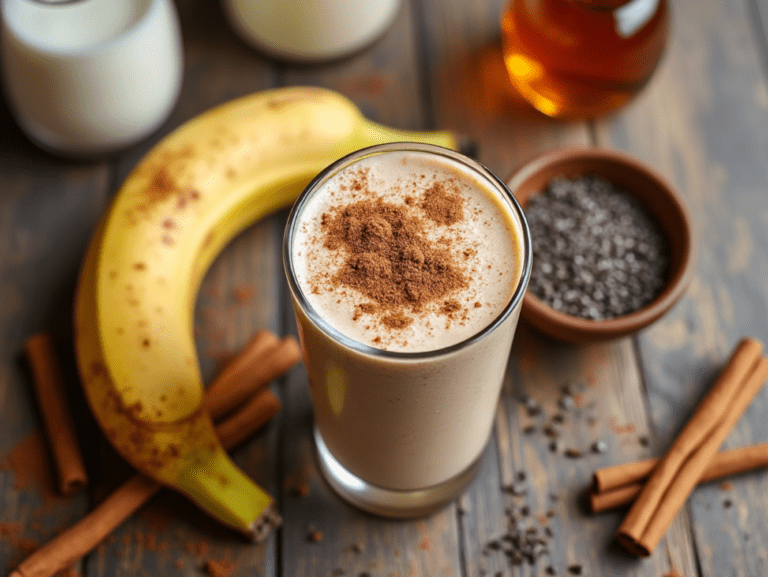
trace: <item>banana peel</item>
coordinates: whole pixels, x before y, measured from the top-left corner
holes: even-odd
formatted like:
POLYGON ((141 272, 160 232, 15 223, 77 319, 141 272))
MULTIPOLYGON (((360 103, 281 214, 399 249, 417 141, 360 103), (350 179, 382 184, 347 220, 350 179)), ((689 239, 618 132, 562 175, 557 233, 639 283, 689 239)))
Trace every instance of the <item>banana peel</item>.
POLYGON ((258 92, 212 109, 181 126, 150 150, 125 180, 92 237, 82 269, 75 302, 75 349, 84 393, 100 427, 115 449, 141 473, 184 494, 218 520, 256 539, 263 539, 278 519, 272 498, 233 463, 218 442, 211 419, 203 405, 203 384, 193 336, 193 313, 199 284, 211 263, 233 236, 268 214, 291 205, 310 180, 327 165, 356 149, 391 141, 419 141, 455 149, 459 145, 453 133, 400 131, 367 120, 348 98, 321 88, 293 87, 258 92))

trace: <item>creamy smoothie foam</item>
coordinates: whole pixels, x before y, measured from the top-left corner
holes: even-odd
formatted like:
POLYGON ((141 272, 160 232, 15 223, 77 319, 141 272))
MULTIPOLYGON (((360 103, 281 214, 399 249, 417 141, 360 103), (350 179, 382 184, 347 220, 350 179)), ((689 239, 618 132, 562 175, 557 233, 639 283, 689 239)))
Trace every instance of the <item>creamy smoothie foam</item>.
MULTIPOLYGON (((510 301, 521 273, 520 228, 497 196, 488 195, 487 186, 463 165, 422 153, 398 152, 389 154, 385 160, 379 156, 368 157, 343 171, 317 191, 304 208, 293 248, 293 260, 297 279, 312 307, 333 327, 354 341, 389 351, 417 352, 441 349, 466 340, 492 322, 510 301), (374 199, 380 199, 397 206, 405 217, 410 217, 422 224, 422 238, 428 245, 448 251, 454 258, 456 268, 466 277, 465 286, 444 294, 414 311, 405 296, 404 317, 410 324, 400 327, 392 327, 381 320, 393 311, 385 304, 379 315, 363 312, 372 299, 365 294, 339 282, 333 277, 348 261, 348 252, 327 246, 327 219, 346 207, 374 199), (444 210, 460 210, 460 217, 448 225, 436 206, 442 201, 448 202, 444 210)), ((374 226, 378 215, 370 214, 359 226, 374 226)))
POLYGON ((290 218, 284 252, 310 384, 322 468, 333 487, 354 504, 377 513, 399 516, 417 514, 457 494, 470 477, 489 436, 530 267, 530 245, 522 211, 499 181, 469 159, 434 147, 400 144, 377 147, 345 161, 315 182, 297 203, 290 218), (359 488, 372 486, 373 493, 359 488))

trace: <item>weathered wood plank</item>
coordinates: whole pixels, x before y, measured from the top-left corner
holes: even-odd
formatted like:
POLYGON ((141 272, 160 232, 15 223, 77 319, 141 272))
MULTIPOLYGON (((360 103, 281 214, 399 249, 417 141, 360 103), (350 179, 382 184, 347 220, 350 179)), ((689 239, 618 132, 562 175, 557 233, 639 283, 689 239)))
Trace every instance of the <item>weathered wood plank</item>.
POLYGON ((585 575, 662 575, 674 569, 684 575, 694 574, 695 566, 691 557, 684 525, 676 524, 667 537, 673 544, 670 549, 690 553, 682 556, 672 552, 640 562, 625 555, 613 544, 613 535, 622 517, 622 512, 593 516, 586 511, 584 497, 595 469, 614 463, 648 457, 648 416, 645 409, 640 371, 631 339, 580 347, 559 344, 530 331, 523 331, 513 351, 513 365, 520 367, 515 379, 527 394, 538 400, 546 417, 531 416, 520 401, 507 404, 509 428, 507 434, 512 441, 512 450, 501 466, 511 472, 525 467, 539 483, 534 489, 539 507, 543 507, 546 491, 558 496, 556 514, 550 521, 556 537, 550 542, 550 562, 558 571, 573 564, 581 565, 585 575), (548 422, 558 431, 557 446, 551 445, 552 437, 540 424, 548 422), (605 453, 596 452, 594 448, 597 442, 605 443, 605 453), (521 434, 532 423, 538 427, 532 434, 521 434), (570 403, 569 396, 577 408, 564 410, 570 403), (558 414, 563 415, 565 421, 558 426, 558 414))
MULTIPOLYGON (((589 347, 574 347, 556 343, 521 325, 513 347, 507 383, 502 396, 496 430, 496 475, 489 471, 468 492, 463 501, 469 514, 463 516, 463 535, 467 574, 530 574, 526 563, 511 566, 507 557, 488 549, 489 542, 508 533, 505 507, 512 507, 515 520, 545 536, 549 553, 540 558, 531 574, 540 574, 549 566, 562 575, 570 565, 578 565, 588 575, 661 575, 674 568, 685 574, 695 574, 684 526, 675 527, 674 552, 641 565, 615 549, 611 539, 620 519, 620 513, 594 518, 586 513, 582 500, 593 469, 606 463, 635 459, 649 452, 637 440, 648 430, 640 374, 630 340, 589 347), (586 383, 587 389, 581 395, 586 408, 575 410, 580 419, 567 414, 563 425, 553 425, 559 431, 557 453, 550 451, 551 438, 541 431, 547 419, 542 415, 530 416, 519 401, 521 393, 535 398, 549 418, 562 412, 557 405, 563 394, 560 388, 565 383, 586 383), (589 447, 599 439, 607 443, 607 453, 593 456, 589 447), (512 484, 527 494, 516 497, 500 490, 512 484), (586 456, 571 459, 562 453, 570 447, 586 456), (534 432, 523 433, 534 425, 534 432), (527 506, 529 516, 521 514, 527 506), (682 548, 687 554, 676 554, 682 548)), ((588 125, 549 120, 523 104, 499 78, 506 79, 495 27, 503 3, 484 7, 487 15, 485 36, 478 32, 477 14, 465 5, 444 7, 443 18, 453 18, 475 33, 466 47, 454 36, 440 33, 443 19, 428 20, 427 26, 435 28, 430 45, 433 70, 433 94, 438 122, 457 121, 460 128, 478 135, 481 161, 502 175, 536 154, 559 145, 589 143, 588 125), (457 63, 480 61, 480 68, 467 64, 468 76, 456 77, 457 63)))
MULTIPOLYGON (((78 424, 79 437, 84 443, 93 432, 93 425, 82 403, 82 397, 74 379, 69 347, 72 316, 72 295, 80 258, 90 231, 105 204, 109 171, 104 162, 73 162, 56 158, 34 147, 15 125, 4 102, 0 107, 0 232, 0 464, 0 508, 0 572, 5 574, 32 549, 80 516, 87 506, 86 494, 82 493, 70 498, 59 498, 50 479, 36 478, 35 473, 51 473, 52 467, 31 385, 31 377, 23 355, 23 341, 35 332, 48 329, 56 335, 58 353, 66 370, 69 395, 78 424), (18 457, 13 464, 6 459, 18 457)), ((83 448, 90 459, 93 452, 89 444, 83 448)))
MULTIPOLYGON (((343 570, 348 576, 367 572, 373 575, 460 575, 457 520, 453 506, 446 508, 424 519, 413 521, 393 521, 375 518, 346 505, 324 483, 316 467, 311 432, 311 411, 304 369, 291 375, 286 392, 286 412, 280 453, 284 459, 283 511, 286 523, 282 535, 281 571, 285 575, 330 575, 336 570, 343 570), (295 494, 296 483, 305 483, 311 491, 303 498, 295 494), (323 532, 322 542, 313 542, 307 537, 313 527, 323 532)), ((431 129, 421 92, 424 79, 420 74, 417 52, 419 30, 414 29, 414 3, 405 2, 394 23, 379 40, 362 52, 344 60, 315 67, 285 66, 281 75, 286 83, 320 85, 337 90, 352 99, 369 118, 393 126, 408 129, 431 129)), ((290 302, 285 301, 286 313, 291 328, 295 325, 290 302)))
MULTIPOLYGON (((710 3, 683 1, 674 3, 674 41, 662 70, 644 95, 616 122, 598 126, 599 141, 630 150, 650 163, 679 187, 691 206, 701 241, 697 274, 685 299, 674 310, 639 338, 639 349, 643 362, 657 453, 662 453, 694 409, 738 339, 745 334, 768 340, 768 265, 765 226, 768 221, 768 197, 765 193, 768 129, 765 66, 765 36, 750 2, 710 3)), ((702 575, 756 575, 766 572, 766 503, 763 495, 768 477, 763 473, 752 473, 725 485, 713 484, 697 489, 689 502, 688 509, 702 575)), ((763 418, 768 392, 762 390, 725 444, 731 448, 768 439, 768 426, 763 418)), ((755 3, 763 11, 766 3, 755 3)))
MULTIPOLYGON (((594 124, 598 144, 630 150, 675 182, 687 197, 703 234, 698 274, 681 305, 638 338, 588 347, 572 347, 553 342, 522 324, 515 342, 494 432, 479 475, 458 503, 426 519, 412 522, 385 521, 362 514, 335 498, 316 472, 310 437, 311 417, 304 371, 296 368, 280 391, 287 408, 270 428, 235 454, 244 469, 279 497, 286 525, 264 545, 252 546, 208 519, 183 498, 165 491, 87 561, 87 575, 198 575, 206 558, 233 561, 237 574, 325 575, 342 568, 346 574, 482 575, 487 574, 540 575, 549 563, 562 575, 567 564, 580 563, 587 575, 662 575, 674 569, 683 575, 713 575, 758 575, 765 572, 768 530, 765 513, 766 474, 758 473, 698 489, 652 558, 641 562, 622 555, 611 543, 621 512, 589 517, 579 501, 594 467, 662 452, 690 414, 738 336, 751 333, 768 342, 768 257, 766 181, 766 97, 764 32, 752 27, 768 13, 765 2, 707 3, 684 0, 673 3, 674 40, 660 70, 644 93, 620 113, 594 124), (507 532, 505 506, 530 507, 525 523, 553 532, 535 571, 513 567, 497 552, 484 553, 489 542, 507 532), (586 382, 577 407, 557 425, 561 445, 554 454, 542 425, 558 413, 564 382, 586 382), (544 412, 531 416, 519 400, 521 392, 533 396, 544 412), (589 454, 589 446, 599 438, 609 446, 605 454, 589 454), (502 488, 519 482, 527 493, 516 497, 502 488), (578 459, 561 454, 568 446, 588 453, 578 459), (311 527, 324 532, 320 542, 307 539, 311 527), (310 494, 300 497, 293 489, 306 481, 310 494)), ((454 127, 479 143, 481 160, 502 177, 534 154, 560 144, 590 142, 589 125, 548 120, 521 101, 506 81, 498 40, 498 18, 505 2, 407 1, 393 28, 377 43, 348 60, 317 66, 290 66, 268 60, 244 45, 229 29, 215 2, 179 1, 187 60, 182 98, 167 123, 156 135, 115 158, 113 164, 61 162, 36 150, 18 133, 5 109, 0 108, 0 190, 0 455, 5 455, 33 430, 38 420, 19 353, 25 335, 52 326, 65 345, 69 337, 72 286, 84 245, 108 195, 153 142, 183 121, 219 102, 274 84, 314 84, 332 87, 350 96, 372 119, 407 128, 454 127)), ((257 329, 293 330, 292 312, 282 280, 279 251, 283 214, 252 227, 227 248, 204 281, 197 306, 198 345, 206 378, 257 329)), ((85 498, 47 502, 39 489, 21 489, 10 471, 0 471, 0 525, 14 538, 0 541, 0 567, 10 569, 23 546, 74 520, 86 507, 85 498)), ((768 397, 761 393, 727 442, 732 447, 768 439, 768 425, 762 417, 768 397)), ((105 450, 96 479, 102 490, 128 469, 105 450)))
MULTIPOLYGON (((513 346, 509 382, 502 399, 497 427, 498 465, 500 471, 496 489, 485 488, 476 498, 486 502, 485 509, 499 517, 499 504, 516 500, 498 496, 498 488, 514 481, 517 474, 524 470, 529 483, 527 500, 532 513, 546 514, 549 506, 557 515, 547 522, 554 535, 549 541, 548 561, 560 574, 570 563, 582 564, 585 574, 621 574, 656 575, 673 567, 685 574, 695 571, 684 525, 675 528, 674 553, 645 564, 637 564, 613 548, 612 535, 621 517, 591 518, 578 503, 588 484, 590 473, 597 464, 628 460, 638 454, 637 435, 647 428, 647 416, 640 410, 644 402, 639 369, 630 341, 587 347, 561 346, 522 326, 513 346), (518 396, 525 391, 553 410, 561 393, 558 388, 565 380, 589 383, 589 394, 600 401, 593 410, 593 424, 569 423, 561 428, 559 442, 577 443, 576 450, 585 451, 598 436, 609 445, 606 455, 575 459, 552 454, 548 447, 550 439, 540 433, 526 436, 522 431, 532 424, 522 419, 518 396), (626 431, 631 423, 634 445, 615 430, 626 431), (558 496, 557 505, 546 503, 550 492, 558 496)), ((538 152, 563 144, 584 144, 589 142, 588 125, 548 120, 523 103, 499 77, 506 79, 498 43, 493 45, 494 36, 478 34, 477 11, 487 13, 486 23, 498 18, 503 3, 480 8, 463 6, 446 8, 444 17, 463 21, 465 28, 473 31, 474 44, 462 45, 463 39, 435 33, 430 61, 436 62, 433 93, 438 119, 452 118, 480 135, 480 158, 490 167, 503 175, 538 152), (454 71, 463 69, 461 62, 468 62, 464 79, 454 71), (479 48, 467 53, 467 46, 479 48)), ((465 520, 464 535, 468 574, 479 574, 483 569, 500 570, 506 560, 475 565, 483 546, 476 536, 486 535, 493 522, 488 519, 465 520)), ((497 535, 506 532, 503 518, 495 520, 497 535)), ((426 23, 439 31, 442 20, 426 23)), ((543 557, 537 568, 542 571, 543 557)))

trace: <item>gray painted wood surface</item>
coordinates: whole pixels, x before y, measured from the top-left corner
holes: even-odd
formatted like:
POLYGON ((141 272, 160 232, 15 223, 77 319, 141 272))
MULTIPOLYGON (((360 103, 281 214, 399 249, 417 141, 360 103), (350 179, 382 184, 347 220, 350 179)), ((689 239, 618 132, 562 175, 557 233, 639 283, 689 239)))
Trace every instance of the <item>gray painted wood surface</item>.
MULTIPOLYGON (((57 336, 93 484, 87 494, 53 499, 46 487, 17 478, 11 469, 0 470, 0 574, 6 575, 27 552, 81 516, 130 471, 106 445, 87 411, 74 376, 70 325, 74 282, 87 240, 116 187, 154 141, 186 120, 220 102, 271 86, 306 84, 326 86, 350 96, 371 119, 407 129, 453 128, 477 142, 480 160, 502 177, 533 155, 562 144, 593 144, 626 150, 644 160, 677 185, 688 202, 698 225, 700 251, 696 277, 682 301, 656 325, 634 337, 592 346, 564 346, 521 324, 514 344, 494 430, 477 478, 458 501, 428 518, 407 522, 376 519, 339 502, 317 474, 310 437, 311 415, 304 371, 300 366, 273 386, 285 403, 280 415, 234 455, 243 468, 276 496, 286 523, 262 545, 251 545, 206 518, 182 498, 165 490, 75 568, 84 575, 200 575, 206 559, 226 559, 237 565, 233 575, 303 576, 344 575, 419 576, 544 575, 548 564, 565 576, 569 565, 581 564, 584 575, 760 576, 768 574, 768 475, 761 471, 697 488, 652 557, 641 561, 622 554, 611 542, 622 513, 587 514, 582 500, 592 471, 599 466, 663 453, 691 413, 740 335, 752 335, 768 342, 768 47, 766 40, 767 4, 756 0, 676 0, 673 4, 673 36, 662 65, 645 91, 619 113, 594 122, 561 122, 542 117, 512 92, 504 74, 498 39, 502 0, 406 0, 392 28, 381 39, 350 59, 318 66, 295 66, 270 60, 249 49, 230 31, 217 4, 206 0, 178 0, 185 42, 186 71, 181 98, 166 125, 155 136, 115 157, 85 162, 62 161, 33 147, 17 129, 4 103, 0 108, 0 382, 0 462, 35 435, 40 423, 21 352, 25 336, 47 328, 57 336), (550 551, 535 567, 513 566, 486 545, 506 531, 505 507, 528 505, 528 523, 551 529, 550 551), (541 426, 557 412, 563 384, 583 384, 583 405, 559 424, 563 446, 585 451, 578 460, 550 451, 541 426), (518 400, 523 393, 538 399, 544 414, 531 417, 518 400), (594 455, 587 450, 596 439, 607 442, 608 452, 594 455), (518 481, 527 493, 516 498, 503 488, 518 481), (324 532, 320 543, 307 539, 312 528, 324 532), (309 485, 307 496, 296 495, 296 485, 309 485)), ((285 214, 274 215, 246 231, 225 249, 202 283, 195 319, 203 373, 210 380, 224 359, 262 327, 284 334, 296 332, 278 254, 285 214), (237 297, 244 287, 253 298, 237 297)), ((725 443, 731 447, 768 440, 768 392, 761 392, 725 443)))

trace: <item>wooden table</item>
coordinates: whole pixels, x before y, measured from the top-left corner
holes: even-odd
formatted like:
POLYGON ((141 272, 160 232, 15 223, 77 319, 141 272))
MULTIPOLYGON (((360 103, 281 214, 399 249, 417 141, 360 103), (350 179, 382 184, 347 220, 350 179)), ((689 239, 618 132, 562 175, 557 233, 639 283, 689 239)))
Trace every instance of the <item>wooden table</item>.
MULTIPOLYGON (((129 472, 102 439, 77 386, 71 348, 71 305, 78 266, 96 221, 127 172, 161 135, 210 107, 240 95, 275 86, 302 84, 327 86, 350 96, 369 117, 392 126, 417 129, 450 127, 473 138, 480 146, 479 159, 502 177, 535 154, 563 144, 591 144, 630 151, 675 183, 686 197, 700 232, 698 271, 684 299, 658 323, 635 337, 593 346, 569 346, 550 340, 521 323, 515 342, 493 434, 478 477, 458 501, 428 518, 406 522, 377 519, 359 512, 337 499, 318 476, 309 433, 311 418, 304 370, 297 368, 273 386, 284 401, 284 410, 265 430, 236 452, 237 463, 277 497, 285 524, 262 545, 253 545, 209 520, 181 497, 165 490, 75 568, 84 575, 200 575, 206 559, 226 560, 234 565, 233 575, 338 575, 474 577, 480 575, 546 575, 548 566, 567 576, 569 566, 581 565, 583 575, 760 576, 768 573, 768 475, 759 471, 697 488, 650 559, 640 560, 622 554, 611 540, 622 513, 588 514, 582 500, 594 468, 663 453, 704 393, 740 336, 751 335, 768 342, 768 39, 768 3, 763 0, 675 0, 672 41, 659 70, 646 90, 619 114, 591 122, 556 122, 533 111, 513 94, 505 77, 498 43, 501 0, 407 0, 394 25, 381 40, 351 59, 320 66, 292 66, 272 61, 250 50, 232 34, 217 4, 208 0, 178 0, 186 51, 186 72, 181 99, 159 135, 112 158, 83 163, 61 160, 38 150, 17 129, 4 104, 0 112, 0 461, 0 570, 4 576, 33 548, 73 522, 129 472), (93 489, 72 498, 57 498, 40 478, 47 460, 22 349, 24 338, 40 330, 53 330, 61 347, 93 489), (526 501, 533 523, 547 522, 549 552, 534 566, 514 566, 487 545, 506 531, 505 507, 514 499, 526 501), (529 415, 519 400, 524 393, 536 398, 551 417, 567 383, 584 383, 583 406, 561 425, 563 445, 586 451, 580 459, 550 452, 545 434, 526 430, 546 417, 529 415), (522 473, 526 475, 524 498, 502 490, 522 473), (597 455, 587 450, 595 440, 605 441, 608 451, 597 455), (295 486, 307 482, 309 494, 298 495, 295 486), (307 538, 313 529, 322 531, 322 541, 307 538), (26 469, 12 460, 22 455, 26 469)), ((296 331, 278 252, 286 215, 280 214, 262 221, 237 238, 215 263, 202 285, 196 319, 203 372, 210 380, 223 355, 237 350, 256 329, 265 327, 282 334, 296 331), (253 290, 253 298, 242 298, 242 287, 253 290)), ((768 440, 768 391, 761 392, 725 443, 730 448, 768 440)))

